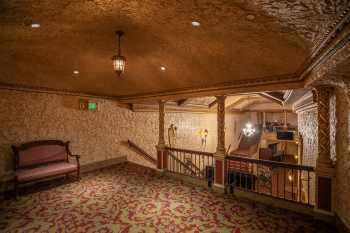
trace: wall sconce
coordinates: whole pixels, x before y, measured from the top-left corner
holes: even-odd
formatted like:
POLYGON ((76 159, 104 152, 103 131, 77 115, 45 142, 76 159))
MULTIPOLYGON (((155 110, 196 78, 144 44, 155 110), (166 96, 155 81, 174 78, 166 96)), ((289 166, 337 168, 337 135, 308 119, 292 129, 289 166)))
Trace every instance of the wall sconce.
POLYGON ((175 146, 176 142, 177 134, 177 127, 173 124, 172 123, 168 129, 168 142, 170 147, 171 147, 175 146))
POLYGON ((200 129, 199 131, 199 135, 201 139, 201 145, 203 148, 203 150, 205 150, 207 139, 208 133, 209 133, 207 129, 200 129))

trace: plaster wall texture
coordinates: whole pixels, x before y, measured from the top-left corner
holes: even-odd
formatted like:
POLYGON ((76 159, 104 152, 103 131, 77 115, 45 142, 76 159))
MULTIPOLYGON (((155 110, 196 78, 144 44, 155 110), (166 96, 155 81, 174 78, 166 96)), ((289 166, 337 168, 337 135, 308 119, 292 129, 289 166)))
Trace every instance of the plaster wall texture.
MULTIPOLYGON (((0 95, 0 172, 0 180, 10 176, 13 166, 13 157, 11 149, 11 145, 37 140, 56 139, 71 141, 71 150, 76 154, 81 154, 81 165, 107 160, 127 155, 128 160, 147 166, 154 167, 154 165, 145 160, 130 149, 125 142, 129 139, 133 141, 156 159, 156 151, 155 146, 158 142, 158 112, 135 112, 119 107, 116 102, 102 99, 94 99, 98 104, 98 111, 84 111, 79 109, 79 101, 82 97, 51 94, 1 90, 0 95)), ((168 127, 172 124, 177 125, 177 147, 196 150, 204 150, 198 131, 202 129, 208 129, 209 133, 207 139, 206 151, 215 152, 217 140, 216 114, 184 113, 165 113, 165 137, 167 142, 168 127)), ((234 128, 236 115, 232 114, 226 114, 226 147, 235 140, 235 133, 240 132, 234 128)))

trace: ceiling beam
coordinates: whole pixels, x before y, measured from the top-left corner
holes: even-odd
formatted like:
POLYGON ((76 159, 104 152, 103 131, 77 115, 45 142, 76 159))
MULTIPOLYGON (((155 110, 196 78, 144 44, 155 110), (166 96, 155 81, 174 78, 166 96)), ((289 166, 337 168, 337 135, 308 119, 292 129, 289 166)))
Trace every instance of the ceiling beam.
POLYGON ((217 104, 217 100, 216 99, 208 105, 208 108, 212 108, 213 107, 217 104))
POLYGON ((282 106, 283 105, 283 101, 278 98, 275 97, 265 92, 260 92, 262 93, 258 93, 259 95, 265 98, 278 104, 282 106))
POLYGON ((177 101, 177 105, 180 106, 186 105, 184 104, 189 100, 187 99, 181 99, 177 101))
POLYGON ((242 84, 234 84, 214 85, 211 87, 195 88, 172 90, 161 92, 149 93, 133 95, 116 96, 119 101, 124 102, 136 102, 142 100, 155 100, 159 99, 168 100, 176 100, 188 98, 200 97, 222 95, 229 95, 243 93, 247 93, 267 91, 281 90, 298 89, 304 87, 304 81, 295 81, 295 76, 291 76, 291 78, 282 78, 277 80, 266 82, 254 82, 242 84))

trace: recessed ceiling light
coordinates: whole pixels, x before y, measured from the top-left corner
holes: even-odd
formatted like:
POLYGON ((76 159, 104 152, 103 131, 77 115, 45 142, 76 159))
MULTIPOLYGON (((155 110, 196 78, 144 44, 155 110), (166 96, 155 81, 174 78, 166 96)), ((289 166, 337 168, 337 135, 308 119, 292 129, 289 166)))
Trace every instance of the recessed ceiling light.
POLYGON ((251 21, 255 19, 255 15, 252 14, 248 14, 246 17, 246 19, 251 21))
POLYGON ((167 70, 166 69, 166 67, 162 66, 159 68, 163 71, 167 70))
POLYGON ((31 26, 33 28, 40 28, 41 25, 38 23, 32 23, 31 26))
POLYGON ((192 21, 191 25, 192 23, 192 26, 197 27, 199 27, 201 24, 197 21, 192 21))
POLYGON ((74 70, 73 73, 74 74, 76 75, 80 73, 79 72, 78 70, 74 70))

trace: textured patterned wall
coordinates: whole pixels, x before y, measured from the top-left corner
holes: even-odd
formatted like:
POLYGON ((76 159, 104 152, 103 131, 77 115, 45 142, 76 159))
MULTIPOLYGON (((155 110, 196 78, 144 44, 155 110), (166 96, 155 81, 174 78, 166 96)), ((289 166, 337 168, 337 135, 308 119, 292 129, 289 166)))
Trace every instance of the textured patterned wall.
MULTIPOLYGON (((302 164, 315 167, 316 165, 316 161, 318 153, 318 133, 317 129, 318 125, 317 119, 317 109, 313 109, 315 110, 310 110, 298 113, 298 132, 302 135, 303 139, 303 153, 302 164)), ((314 174, 310 174, 310 203, 315 203, 315 180, 316 178, 314 174)), ((307 179, 306 174, 303 174, 305 179, 307 179)))
MULTIPOLYGON (((11 144, 43 139, 53 139, 70 140, 72 151, 82 155, 81 163, 86 164, 127 155, 129 160, 148 166, 153 166, 129 150, 124 143, 129 138, 155 157, 155 146, 158 141, 158 113, 137 113, 118 107, 115 102, 97 99, 99 110, 95 112, 91 111, 83 111, 78 109, 79 97, 9 91, 1 90, 0 95, 0 128, 0 177, 12 169, 12 154, 10 148, 11 144)), ((178 136, 177 147, 199 150, 201 149, 201 141, 198 133, 199 129, 209 129, 206 150, 214 152, 216 148, 216 114, 170 113, 166 113, 165 120, 166 141, 167 143, 167 130, 171 123, 177 126, 178 136)), ((227 142, 233 139, 233 115, 227 114, 226 122, 227 142)))
POLYGON ((316 166, 316 161, 318 150, 318 137, 317 133, 318 133, 317 129, 318 125, 317 118, 317 109, 313 109, 315 110, 310 110, 298 113, 298 130, 301 135, 302 135, 304 144, 303 147, 303 165, 316 166))
POLYGON ((350 200, 349 196, 350 192, 350 147, 349 149, 350 141, 350 100, 350 93, 344 88, 336 88, 336 116, 337 120, 336 133, 336 154, 337 158, 336 167, 336 210, 337 214, 342 220, 350 229, 350 200))

